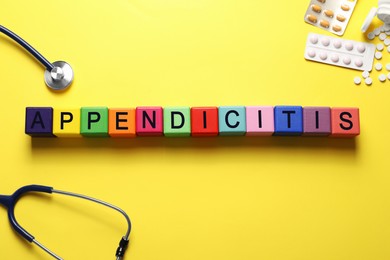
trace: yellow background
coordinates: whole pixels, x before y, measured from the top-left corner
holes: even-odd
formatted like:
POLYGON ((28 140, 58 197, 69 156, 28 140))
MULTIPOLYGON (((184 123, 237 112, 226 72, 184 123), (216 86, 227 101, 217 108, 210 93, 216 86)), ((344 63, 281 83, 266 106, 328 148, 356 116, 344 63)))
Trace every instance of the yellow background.
MULTIPOLYGON (((331 34, 303 22, 303 18, 309 1, 205 0, 19 1, 2 1, 0 11, 1 23, 22 36, 51 61, 64 60, 71 64, 75 73, 75 81, 69 90, 63 93, 54 93, 47 89, 43 81, 44 68, 11 40, 0 35, 1 157, 0 194, 10 194, 21 186, 34 183, 89 195, 111 202, 127 211, 133 222, 130 246, 125 259, 140 260, 156 259, 179 260, 220 259, 315 260, 384 260, 390 258, 389 98, 390 92, 389 82, 379 84, 377 72, 373 72, 374 83, 372 87, 353 85, 353 78, 361 72, 304 61, 303 56, 307 33, 331 34), (129 107, 141 106, 280 105, 358 106, 361 114, 361 135, 355 139, 346 140, 323 138, 257 138, 235 137, 200 139, 139 138, 122 140, 106 139, 32 139, 24 134, 25 106, 79 107, 86 106, 129 107)), ((45 196, 31 195, 21 199, 16 211, 19 222, 42 243, 66 259, 113 259, 117 244, 126 229, 124 220, 115 212, 87 202, 59 195, 45 196)), ((52 259, 36 246, 31 246, 12 231, 7 219, 6 209, 0 208, 0 259, 52 259)), ((357 5, 344 39, 365 40, 359 29, 369 10, 377 1, 360 0, 357 5)), ((383 65, 389 62, 388 53, 384 51, 383 65)))

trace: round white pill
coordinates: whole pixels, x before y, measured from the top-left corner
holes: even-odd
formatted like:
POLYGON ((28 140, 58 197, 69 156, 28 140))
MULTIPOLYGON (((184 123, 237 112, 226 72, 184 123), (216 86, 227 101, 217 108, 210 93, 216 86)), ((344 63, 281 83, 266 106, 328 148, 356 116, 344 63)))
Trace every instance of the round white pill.
POLYGON ((382 51, 384 49, 384 45, 381 43, 379 43, 379 45, 378 43, 376 47, 378 51, 382 51))
POLYGON ((381 32, 385 32, 385 30, 384 26, 381 26, 380 29, 381 32))
POLYGON ((373 40, 375 37, 375 33, 373 32, 371 32, 367 34, 367 38, 370 40, 373 40))
POLYGON ((356 77, 354 78, 354 82, 356 85, 360 85, 361 83, 361 78, 360 77, 356 77))
POLYGON ((363 44, 359 44, 357 47, 357 50, 361 53, 365 52, 366 48, 363 44))
POLYGON ((362 74, 362 76, 364 79, 368 78, 370 73, 368 71, 364 71, 362 74))
POLYGON ((372 80, 371 78, 366 78, 365 80, 365 84, 369 86, 371 85, 373 81, 372 80))
POLYGON ((311 34, 310 41, 312 44, 317 44, 318 40, 318 36, 316 35, 312 35, 311 34))
POLYGON ((335 48, 339 49, 342 45, 342 42, 339 40, 335 40, 333 44, 335 48))
POLYGON ((384 43, 387 47, 388 46, 390 45, 390 38, 386 38, 384 41, 384 43))
POLYGON ((361 58, 357 58, 355 61, 355 64, 357 67, 361 67, 363 64, 363 62, 361 58))
POLYGON ((379 81, 383 82, 386 81, 386 75, 384 74, 380 74, 378 77, 379 81))
POLYGON ((351 51, 353 48, 353 43, 352 42, 348 42, 345 44, 345 48, 349 51, 351 51))
POLYGON ((335 63, 337 63, 339 60, 339 56, 337 54, 333 54, 331 57, 331 60, 335 63))
POLYGON ((382 58, 382 53, 380 52, 376 52, 375 54, 375 58, 379 60, 382 58))
POLYGON ((329 46, 330 42, 330 39, 326 37, 324 37, 321 41, 322 45, 325 46, 329 46))
POLYGON ((386 64, 385 68, 386 66, 386 70, 390 71, 390 63, 389 63, 387 64, 386 64))
POLYGON ((343 63, 347 65, 349 65, 351 62, 351 58, 347 56, 343 58, 343 63))
POLYGON ((374 33, 377 37, 380 33, 380 28, 376 28, 375 30, 374 28, 374 33))
POLYGON ((327 57, 327 53, 323 52, 322 51, 319 55, 320 59, 325 60, 326 60, 328 56, 327 57))
POLYGON ((380 63, 376 63, 375 65, 375 69, 378 71, 382 70, 382 64, 380 63))
POLYGON ((384 40, 386 40, 384 39, 388 36, 384 33, 380 33, 379 38, 379 39, 383 41, 384 40))
POLYGON ((316 54, 317 53, 313 50, 309 50, 307 54, 308 54, 309 57, 314 58, 316 54))

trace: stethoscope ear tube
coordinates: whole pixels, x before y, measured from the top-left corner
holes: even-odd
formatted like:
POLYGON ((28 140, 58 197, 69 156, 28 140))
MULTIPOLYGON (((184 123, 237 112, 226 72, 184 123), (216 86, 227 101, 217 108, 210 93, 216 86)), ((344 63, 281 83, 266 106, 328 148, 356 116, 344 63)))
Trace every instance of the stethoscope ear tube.
POLYGON ((70 86, 73 81, 74 75, 73 71, 70 65, 63 61, 59 61, 52 63, 50 62, 41 54, 34 48, 19 36, 4 26, 0 25, 0 31, 12 39, 20 45, 38 60, 46 69, 44 75, 45 82, 48 87, 54 90, 63 90, 70 86))

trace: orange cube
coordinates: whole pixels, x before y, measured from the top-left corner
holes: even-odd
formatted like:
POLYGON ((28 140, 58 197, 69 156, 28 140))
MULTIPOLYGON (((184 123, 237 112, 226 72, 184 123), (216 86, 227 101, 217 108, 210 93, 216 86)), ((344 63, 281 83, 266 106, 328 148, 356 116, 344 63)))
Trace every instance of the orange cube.
POLYGON ((109 120, 109 127, 108 132, 111 137, 136 137, 135 109, 133 108, 120 109, 118 108, 110 108, 109 111, 108 122, 109 120))
POLYGON ((336 108, 331 108, 331 137, 352 137, 356 136, 360 134, 360 130, 359 109, 357 108, 336 108))

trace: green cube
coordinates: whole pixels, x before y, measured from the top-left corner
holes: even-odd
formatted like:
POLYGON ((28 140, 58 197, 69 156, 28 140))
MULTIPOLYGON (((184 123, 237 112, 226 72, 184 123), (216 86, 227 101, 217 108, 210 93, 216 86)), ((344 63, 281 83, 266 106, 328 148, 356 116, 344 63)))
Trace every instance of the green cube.
POLYGON ((191 132, 191 126, 190 107, 167 107, 163 109, 164 119, 164 135, 168 137, 186 137, 190 136, 191 132))
POLYGON ((82 136, 89 137, 108 137, 108 107, 81 107, 81 117, 80 132, 82 136))

